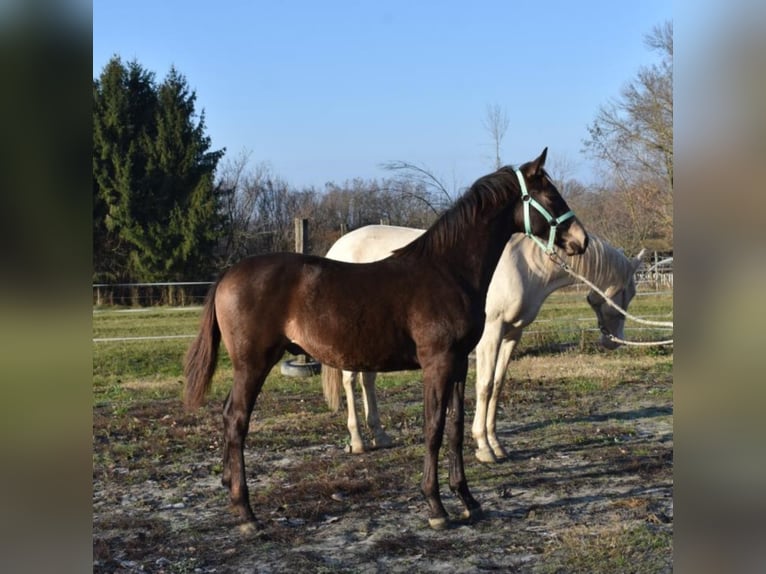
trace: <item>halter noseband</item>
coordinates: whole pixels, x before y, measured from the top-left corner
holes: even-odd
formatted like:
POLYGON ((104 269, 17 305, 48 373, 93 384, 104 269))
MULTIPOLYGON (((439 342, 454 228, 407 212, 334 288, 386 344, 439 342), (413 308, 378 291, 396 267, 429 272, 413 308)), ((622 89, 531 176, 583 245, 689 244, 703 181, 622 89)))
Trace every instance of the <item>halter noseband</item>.
POLYGON ((524 178, 520 170, 516 168, 515 172, 519 182, 521 190, 521 195, 524 207, 524 213, 525 235, 535 241, 546 253, 550 254, 555 253, 553 249, 557 226, 574 216, 574 212, 570 210, 563 214, 555 218, 535 199, 530 195, 527 189, 524 178), (548 243, 547 246, 535 235, 531 232, 530 205, 536 209, 549 223, 550 227, 548 243))

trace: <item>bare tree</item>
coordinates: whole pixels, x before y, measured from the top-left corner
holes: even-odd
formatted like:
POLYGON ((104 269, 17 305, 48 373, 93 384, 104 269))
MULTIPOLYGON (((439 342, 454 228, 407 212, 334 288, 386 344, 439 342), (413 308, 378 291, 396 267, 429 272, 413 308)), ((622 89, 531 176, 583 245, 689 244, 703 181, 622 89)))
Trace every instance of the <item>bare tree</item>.
POLYGON ((639 229, 651 229, 647 234, 655 239, 662 239, 668 246, 672 244, 673 156, 673 27, 671 21, 655 27, 644 40, 648 48, 660 54, 660 62, 640 69, 635 79, 624 87, 619 98, 601 107, 594 121, 588 128, 590 137, 585 143, 585 151, 602 163, 609 185, 620 197, 633 225, 639 229))
POLYGON ((501 144, 509 125, 509 120, 506 111, 498 104, 487 105, 483 124, 485 128, 490 134, 492 138, 494 150, 494 166, 496 170, 503 166, 500 154, 501 144))
POLYGON ((250 152, 244 151, 232 160, 225 161, 219 173, 218 184, 224 198, 222 209, 224 240, 220 248, 224 264, 229 264, 252 253, 293 250, 293 218, 305 212, 311 212, 312 194, 293 190, 283 179, 273 174, 268 162, 260 162, 253 167, 249 166, 250 152))
POLYGON ((234 159, 224 158, 218 174, 218 186, 222 191, 222 215, 224 230, 221 248, 223 261, 226 266, 244 256, 247 250, 248 233, 255 203, 253 177, 248 168, 251 153, 243 149, 234 159))
POLYGON ((410 162, 396 160, 384 163, 380 166, 386 170, 397 173, 394 181, 400 184, 400 192, 410 194, 416 199, 424 203, 435 214, 439 214, 457 200, 457 192, 451 193, 441 179, 428 169, 410 162))
POLYGON ((563 196, 567 199, 569 192, 569 187, 573 185, 579 185, 579 182, 573 179, 573 174, 576 170, 576 163, 571 160, 566 154, 560 154, 550 153, 546 162, 546 171, 550 176, 563 196))

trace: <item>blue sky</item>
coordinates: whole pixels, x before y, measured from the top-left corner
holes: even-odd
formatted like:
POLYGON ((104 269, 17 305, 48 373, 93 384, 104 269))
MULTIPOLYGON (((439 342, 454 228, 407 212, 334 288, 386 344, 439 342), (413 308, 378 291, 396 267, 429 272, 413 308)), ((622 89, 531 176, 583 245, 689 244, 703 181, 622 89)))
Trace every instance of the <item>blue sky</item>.
POLYGON ((323 186, 326 182, 386 176, 379 164, 395 159, 421 164, 454 188, 464 187, 493 168, 492 137, 483 125, 488 105, 499 105, 506 111, 510 123, 500 153, 505 163, 523 163, 548 146, 550 167, 566 167, 567 175, 590 183, 598 178, 591 161, 580 151, 599 106, 618 96, 622 86, 634 78, 640 66, 651 64, 657 57, 646 49, 642 38, 656 25, 673 17, 670 1, 650 0, 631 2, 614 0, 427 2, 303 1, 263 2, 247 1, 93 0, 93 77, 97 77, 113 54, 127 62, 134 59, 162 80, 173 64, 197 94, 197 111, 205 110, 207 130, 215 149, 226 148, 228 158, 249 151, 252 164, 267 161, 275 174, 296 186, 323 186))

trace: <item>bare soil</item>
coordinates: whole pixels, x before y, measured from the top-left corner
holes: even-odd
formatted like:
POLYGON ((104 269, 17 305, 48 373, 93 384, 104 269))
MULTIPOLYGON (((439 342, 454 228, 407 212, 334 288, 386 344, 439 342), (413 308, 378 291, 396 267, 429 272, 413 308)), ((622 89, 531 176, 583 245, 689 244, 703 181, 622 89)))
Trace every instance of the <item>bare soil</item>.
MULTIPOLYGON (((221 485, 221 402, 215 399, 198 412, 185 414, 178 398, 138 398, 122 409, 105 402, 94 407, 93 456, 93 532, 94 572, 442 572, 672 572, 673 462, 672 355, 649 359, 611 354, 580 355, 567 353, 547 357, 524 356, 512 364, 515 382, 506 392, 498 421, 499 435, 510 454, 508 459, 492 466, 475 461, 469 427, 473 414, 473 384, 468 385, 465 455, 469 484, 486 516, 474 525, 457 521, 446 531, 432 531, 427 525, 425 505, 419 491, 423 457, 420 373, 408 373, 403 384, 381 389, 379 397, 385 425, 396 446, 355 456, 345 453, 345 413, 330 413, 324 405, 317 376, 307 381, 302 392, 269 391, 268 381, 254 413, 245 455, 252 503, 261 524, 255 533, 244 533, 228 508, 228 494, 221 485)), ((448 510, 458 517, 461 504, 447 489, 446 462, 440 469, 441 492, 448 510)))

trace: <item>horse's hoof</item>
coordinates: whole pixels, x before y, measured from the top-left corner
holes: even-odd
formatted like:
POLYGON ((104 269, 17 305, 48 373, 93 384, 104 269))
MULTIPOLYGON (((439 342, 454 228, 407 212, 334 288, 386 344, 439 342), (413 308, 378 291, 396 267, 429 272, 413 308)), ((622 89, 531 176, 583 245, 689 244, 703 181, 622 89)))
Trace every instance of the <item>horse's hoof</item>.
POLYGON ((257 527, 256 523, 252 521, 241 523, 238 528, 242 535, 251 535, 256 533, 257 527))
POLYGON ((472 509, 464 509, 461 515, 461 519, 468 521, 469 523, 473 523, 483 518, 484 514, 480 506, 472 509))
POLYGON ((508 453, 502 446, 499 445, 491 447, 495 457, 497 463, 498 462, 508 459, 508 453))
POLYGON ((428 518, 429 526, 434 530, 445 530, 448 525, 448 519, 445 517, 440 517, 436 518, 428 518))
POLYGON ((483 463, 487 463, 492 464, 497 462, 497 459, 493 451, 488 447, 484 448, 475 450, 475 455, 478 460, 483 463))
POLYGON ((345 448, 345 452, 349 454, 363 454, 367 451, 366 450, 363 445, 361 446, 355 446, 349 443, 350 444, 347 444, 345 448))
POLYGON ((386 435, 384 435, 373 439, 373 447, 376 449, 383 449, 392 447, 394 443, 392 439, 386 435))

